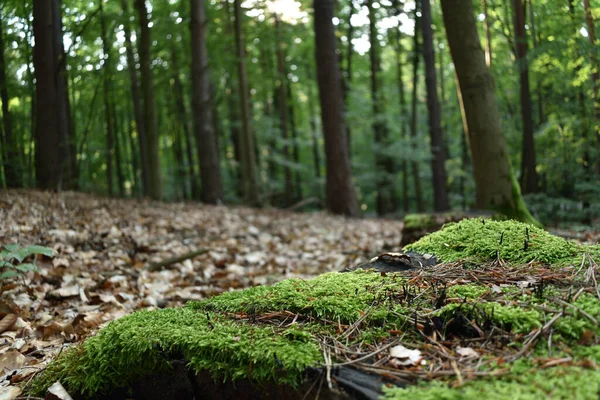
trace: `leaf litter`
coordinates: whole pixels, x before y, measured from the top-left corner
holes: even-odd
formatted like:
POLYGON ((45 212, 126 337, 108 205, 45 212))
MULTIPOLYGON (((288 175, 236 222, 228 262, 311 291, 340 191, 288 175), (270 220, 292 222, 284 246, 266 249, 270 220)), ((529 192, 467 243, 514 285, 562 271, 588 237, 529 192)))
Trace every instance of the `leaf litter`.
POLYGON ((325 272, 347 268, 365 261, 380 253, 400 250, 401 222, 381 219, 347 219, 320 212, 302 214, 279 210, 181 203, 164 203, 145 200, 117 200, 70 192, 58 193, 20 190, 0 192, 0 244, 39 245, 53 248, 57 255, 52 258, 37 256, 38 271, 1 283, 0 306, 0 390, 3 398, 16 398, 21 392, 17 385, 27 382, 67 347, 88 337, 108 322, 137 310, 180 306, 191 300, 201 300, 226 291, 274 283, 289 278, 310 278, 325 272), (147 266, 205 248, 202 254, 153 270, 147 266))

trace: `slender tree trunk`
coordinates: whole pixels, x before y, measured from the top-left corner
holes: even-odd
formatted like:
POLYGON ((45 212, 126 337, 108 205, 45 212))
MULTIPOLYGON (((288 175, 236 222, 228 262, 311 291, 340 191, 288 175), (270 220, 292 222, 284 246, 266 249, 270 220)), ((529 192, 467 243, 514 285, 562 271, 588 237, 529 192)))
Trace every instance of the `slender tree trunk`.
MULTIPOLYGON (((349 0, 350 11, 348 16, 347 25, 348 28, 347 33, 347 40, 348 42, 346 56, 346 68, 342 75, 342 88, 344 107, 344 113, 347 114, 349 109, 349 94, 351 90, 352 80, 352 64, 354 51, 353 48, 352 39, 354 35, 354 27, 351 23, 351 20, 356 10, 353 0, 349 0)), ((346 124, 346 132, 348 147, 348 153, 351 160, 352 157, 352 133, 349 124, 346 124)))
MULTIPOLYGON (((403 67, 404 62, 402 59, 402 55, 404 51, 402 44, 402 34, 400 29, 394 29, 396 33, 396 39, 394 44, 395 50, 396 72, 397 72, 396 81, 397 86, 401 118, 399 123, 400 127, 400 135, 403 140, 407 140, 406 122, 408 118, 408 114, 405 95, 403 67)), ((408 214, 410 202, 408 186, 408 162, 404 158, 401 163, 402 179, 403 212, 408 214)), ((394 0, 393 6, 395 11, 396 18, 399 18, 402 11, 402 8, 398 0, 394 0)))
MULTIPOLYGON (((6 186, 9 188, 15 188, 22 187, 23 182, 22 178, 24 170, 22 168, 22 155, 20 154, 17 139, 12 128, 12 120, 9 108, 9 100, 6 75, 6 67, 4 54, 6 50, 3 37, 4 32, 4 27, 2 15, 0 15, 0 98, 2 102, 2 117, 4 132, 4 136, 1 144, 4 151, 2 155, 3 164, 6 186)), ((0 13, 3 11, 0 7, 0 13)))
POLYGON ((484 19, 484 27, 486 39, 486 46, 485 55, 486 65, 491 68, 492 64, 492 49, 491 36, 490 27, 491 23, 489 14, 488 9, 488 5, 487 0, 482 0, 482 4, 484 19))
POLYGON ((215 204, 223 201, 223 192, 217 142, 213 128, 211 99, 209 79, 208 60, 206 48, 206 19, 204 5, 204 0, 191 0, 191 24, 192 46, 192 73, 193 93, 192 100, 194 111, 194 127, 199 161, 202 186, 202 199, 204 203, 215 204))
POLYGON ((377 211, 379 215, 383 215, 396 211, 395 178, 395 171, 393 159, 385 152, 390 144, 388 127, 385 121, 385 110, 383 104, 383 96, 380 90, 380 80, 379 75, 381 70, 379 48, 377 36, 376 18, 373 6, 373 0, 369 0, 367 4, 369 11, 370 42, 371 46, 369 51, 371 68, 371 89, 373 120, 373 125, 375 148, 375 158, 377 173, 377 211))
POLYGON ((59 149, 63 158, 60 165, 61 169, 61 188, 65 188, 72 189, 76 187, 77 178, 76 171, 73 170, 73 162, 75 155, 73 151, 73 146, 74 140, 70 115, 70 104, 68 94, 66 63, 66 56, 63 41, 63 34, 61 14, 61 0, 52 0, 52 19, 53 53, 55 69, 54 70, 54 76, 56 91, 57 127, 60 138, 59 149))
POLYGON ((117 181, 117 186, 120 198, 125 198, 125 178, 123 170, 123 166, 122 157, 123 153, 122 149, 123 149, 119 117, 115 103, 114 101, 112 104, 113 127, 114 137, 114 150, 115 162, 117 181))
POLYGON ((334 7, 333 0, 313 0, 313 6, 314 10, 315 50, 321 109, 321 115, 324 134, 327 171, 327 202, 328 208, 332 213, 354 216, 358 215, 358 205, 351 172, 343 112, 344 108, 341 87, 340 73, 336 51, 336 42, 332 20, 334 7))
POLYGON ((291 160, 289 145, 290 142, 288 130, 288 106, 287 79, 285 67, 285 63, 282 45, 280 22, 278 17, 275 13, 275 27, 277 66, 277 82, 279 113, 279 124, 283 145, 283 156, 286 163, 284 166, 284 207, 290 206, 294 201, 294 193, 291 169, 288 164, 291 160))
MULTIPOLYGON (((317 132, 317 128, 315 118, 316 113, 314 105, 314 99, 313 86, 309 81, 308 86, 308 97, 307 101, 308 105, 309 121, 311 133, 312 145, 312 149, 313 161, 315 173, 315 178, 318 180, 321 176, 321 161, 319 152, 319 148, 317 132)), ((310 66, 309 76, 314 76, 314 72, 310 66)))
POLYGON ((536 162, 535 145, 533 133, 533 119, 532 115, 533 111, 529 85, 529 71, 527 63, 527 36, 525 28, 525 17, 526 13, 524 0, 513 0, 514 18, 514 26, 516 49, 516 61, 519 72, 520 85, 521 118, 523 131, 522 142, 521 179, 520 181, 522 193, 532 193, 538 191, 538 176, 536 170, 536 162))
POLYGON ((148 180, 147 193, 151 198, 156 200, 161 199, 163 195, 159 152, 159 137, 157 127, 156 105, 155 101, 150 54, 151 36, 145 0, 135 0, 135 7, 138 14, 140 26, 140 36, 138 40, 138 47, 141 75, 141 87, 144 99, 143 103, 144 127, 146 154, 145 160, 148 167, 147 178, 148 180))
POLYGON ((33 9, 33 27, 35 40, 34 55, 36 86, 36 130, 36 144, 35 161, 37 186, 43 189, 51 189, 60 190, 62 186, 63 170, 61 166, 64 161, 63 156, 64 146, 61 146, 61 136, 58 126, 57 87, 56 89, 53 29, 53 3, 47 0, 34 0, 33 9))
POLYGON ((502 130, 500 115, 495 98, 493 78, 486 63, 477 28, 472 0, 441 0, 444 24, 459 85, 459 97, 464 124, 471 152, 477 192, 477 207, 497 211, 509 217, 538 224, 527 210, 522 198, 518 184, 515 179, 510 166, 507 146, 502 130))
POLYGON ((246 202, 256 207, 260 204, 258 172, 255 153, 254 137, 251 129, 249 95, 245 58, 245 51, 242 30, 242 23, 241 0, 234 0, 234 7, 235 29, 236 50, 238 69, 238 77, 240 105, 242 124, 242 128, 239 141, 241 149, 242 171, 244 194, 246 202))
MULTIPOLYGON (((149 179, 149 173, 150 167, 148 159, 148 154, 146 132, 144 124, 144 113, 141 99, 140 88, 133 47, 131 40, 131 34, 129 22, 128 0, 121 0, 122 9, 125 17, 123 23, 123 29, 125 40, 126 55, 130 80, 131 90, 134 112, 136 130, 139 147, 141 178, 141 191, 143 195, 149 195, 148 191, 150 186, 149 179)), ((132 149, 137 152, 138 148, 132 149)))
POLYGON ((434 191, 434 207, 436 211, 445 211, 449 209, 449 203, 446 185, 447 178, 445 166, 446 157, 442 130, 441 125, 441 114, 437 91, 436 68, 433 40, 433 32, 431 27, 432 21, 430 0, 421 0, 422 8, 423 55, 425 67, 426 84, 430 134, 431 144, 433 185, 434 191))
MULTIPOLYGON (((543 105, 544 102, 542 82, 539 73, 536 81, 536 93, 538 113, 538 118, 536 126, 540 126, 545 121, 543 105)), ((529 15, 531 34, 532 42, 532 46, 535 52, 539 46, 540 37, 538 32, 536 31, 535 16, 533 8, 533 0, 528 0, 529 8, 529 15)))
MULTIPOLYGON (((417 101, 418 85, 419 63, 419 56, 420 52, 418 39, 419 35, 418 31, 419 31, 421 23, 421 19, 418 15, 418 1, 414 11, 415 23, 415 27, 413 55, 413 78, 411 106, 411 113, 410 130, 413 150, 415 145, 415 139, 417 136, 417 101)), ((418 212, 424 212, 425 208, 423 199, 421 186, 419 166, 416 161, 411 161, 411 170, 415 187, 415 192, 418 212)))
MULTIPOLYGON (((178 115, 179 123, 183 131, 183 137, 185 144, 185 155, 187 158, 187 165, 183 165, 185 172, 185 178, 189 183, 191 190, 193 199, 200 200, 201 198, 199 180, 201 179, 197 175, 194 166, 195 164, 193 154, 194 150, 193 145, 193 140, 188 121, 189 120, 184 98, 183 86, 180 77, 181 70, 180 69, 177 55, 178 51, 175 44, 174 40, 171 40, 171 59, 172 81, 172 88, 175 101, 176 115, 178 115)), ((185 162, 182 157, 179 162, 185 162)))
POLYGON ((107 177, 108 193, 111 197, 114 195, 113 172, 114 134, 113 129, 113 118, 111 115, 111 109, 110 98, 112 97, 111 84, 111 77, 110 64, 111 60, 110 55, 109 42, 107 37, 105 17, 101 1, 100 5, 101 11, 100 19, 101 31, 101 38, 103 45, 103 92, 106 140, 105 142, 106 146, 105 148, 107 169, 107 177))
MULTIPOLYGON (((591 78, 593 86, 593 103, 594 117, 596 121, 594 135, 596 139, 596 143, 597 147, 600 147, 600 66, 595 52, 592 52, 590 58, 591 58, 592 70, 591 78)), ((594 21, 590 4, 590 0, 583 0, 585 14, 585 18, 588 35, 588 39, 593 48, 597 47, 596 39, 594 21)), ((596 161, 596 173, 600 175, 600 156, 596 161)))
POLYGON ((289 117, 292 142, 293 158, 295 164, 294 181, 294 201, 300 201, 302 198, 302 187, 301 172, 299 168, 300 164, 298 133, 295 120, 293 94, 290 81, 286 79, 288 99, 287 104, 287 109, 289 117))

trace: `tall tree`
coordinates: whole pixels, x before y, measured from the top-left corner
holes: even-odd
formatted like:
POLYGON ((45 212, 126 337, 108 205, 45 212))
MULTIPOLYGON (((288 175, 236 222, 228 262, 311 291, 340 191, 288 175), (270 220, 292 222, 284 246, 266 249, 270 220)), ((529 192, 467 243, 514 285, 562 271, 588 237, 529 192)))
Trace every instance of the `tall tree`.
POLYGON ((110 49, 109 41, 106 30, 106 16, 103 9, 103 1, 100 2, 101 13, 100 18, 101 34, 101 38, 103 46, 103 52, 102 56, 103 62, 103 93, 104 107, 106 138, 106 152, 107 178, 108 192, 109 196, 113 196, 113 160, 114 144, 113 119, 110 99, 112 98, 111 81, 112 72, 110 69, 110 49))
POLYGON ((446 154, 442 129, 441 124, 441 113, 437 90, 436 67, 433 40, 432 20, 430 0, 421 0, 422 10, 423 59, 424 57, 429 122, 430 136, 431 142, 430 142, 432 158, 431 162, 432 168, 434 195, 434 206, 436 211, 445 211, 449 209, 449 203, 446 182, 447 184, 447 177, 445 165, 446 158, 446 154))
POLYGON ((503 134, 500 116, 496 102, 493 78, 486 63, 477 28, 472 0, 441 0, 444 24, 458 82, 459 96, 464 125, 469 144, 476 183, 476 207, 497 211, 515 219, 538 224, 528 211, 523 201, 518 184, 515 179, 510 166, 506 141, 503 134))
MULTIPOLYGON (((596 52, 592 52, 590 58, 591 58, 592 70, 591 78, 593 86, 593 104, 594 116, 596 121, 594 134, 598 146, 600 146, 600 66, 596 52)), ((588 39, 593 49, 597 47, 594 21, 590 0, 583 0, 588 39)), ((596 161, 596 173, 600 175, 600 156, 596 161)))
MULTIPOLYGON (((421 18, 419 10, 419 0, 417 0, 415 4, 414 14, 415 26, 415 30, 413 38, 413 54, 412 65, 413 69, 412 80, 411 117, 410 122, 411 148, 415 146, 415 140, 417 136, 417 124, 418 114, 417 112, 418 100, 419 66, 420 51, 419 46, 419 32, 421 25, 421 18)), ((420 212, 424 212, 425 208, 421 186, 420 173, 419 165, 414 159, 411 163, 411 170, 414 184, 417 210, 420 212)))
POLYGON ((373 5, 373 0, 368 0, 367 5, 369 12, 369 26, 370 48, 369 52, 371 71, 370 81, 371 85, 371 95, 373 119, 373 126, 375 150, 375 161, 377 169, 377 211, 379 215, 384 215, 395 211, 396 205, 395 182, 395 168, 393 159, 386 151, 390 143, 388 127, 384 116, 383 95, 380 89, 380 79, 381 65, 377 23, 375 12, 373 5))
POLYGON ((5 54, 6 50, 4 40, 4 26, 3 22, 7 19, 1 17, 3 10, 0 6, 0 99, 2 103, 2 118, 4 131, 3 136, 0 140, 0 145, 3 149, 2 156, 3 166, 6 185, 9 188, 14 188, 21 187, 23 183, 22 178, 24 171, 21 166, 22 164, 21 159, 22 157, 19 150, 18 141, 12 126, 12 118, 9 109, 9 100, 6 73, 5 54))
POLYGON ((285 64, 285 59, 281 35, 280 19, 275 12, 275 33, 276 47, 277 69, 277 97, 279 109, 279 123, 280 131, 283 143, 283 156, 285 160, 284 171, 284 194, 283 192, 284 206, 286 207, 291 205, 293 201, 294 193, 291 170, 289 164, 291 161, 289 146, 290 140, 288 130, 288 105, 287 80, 285 64))
POLYGON ((202 200, 207 203, 215 204, 223 200, 223 193, 218 151, 215 133, 213 129, 211 97, 209 79, 208 60, 206 46, 206 19, 204 5, 204 0, 191 0, 191 25, 192 47, 192 72, 193 94, 192 98, 194 113, 194 127, 199 160, 202 185, 202 200))
POLYGON ((56 0, 35 0, 33 10, 33 23, 35 43, 34 52, 34 60, 36 83, 36 130, 36 174, 37 186, 43 189, 62 190, 65 186, 66 173, 68 166, 68 147, 66 131, 67 127, 63 100, 61 93, 67 93, 63 89, 59 90, 57 86, 63 82, 61 75, 57 73, 59 67, 56 44, 55 36, 58 29, 55 25, 57 19, 53 14, 61 9, 54 6, 56 0))
POLYGON ((342 95, 340 73, 336 51, 336 42, 332 20, 334 16, 334 0, 313 0, 315 40, 315 51, 321 110, 321 116, 324 135, 327 172, 326 182, 327 204, 328 208, 332 213, 354 216, 358 215, 358 205, 352 179, 348 150, 346 133, 343 113, 344 109, 342 95))
POLYGON ((154 199, 161 199, 163 195, 159 153, 159 140, 157 122, 156 107, 150 58, 151 34, 145 0, 135 0, 135 7, 138 14, 140 29, 140 37, 138 43, 139 62, 141 73, 141 87, 143 95, 143 108, 146 149, 146 160, 148 169, 147 174, 147 195, 154 199))
POLYGON ((124 18, 123 23, 123 31, 125 39, 125 44, 127 64, 129 75, 132 101, 133 103, 134 117, 139 148, 132 147, 132 152, 137 152, 140 156, 140 167, 142 194, 149 195, 148 191, 150 186, 149 179, 149 170, 146 132, 144 124, 144 114, 140 92, 140 88, 133 47, 131 39, 130 18, 128 7, 128 0, 121 0, 121 4, 123 11, 124 18))
POLYGON ((538 191, 538 175, 536 171, 536 160, 533 119, 533 110, 529 84, 529 70, 527 60, 528 45, 527 42, 527 34, 525 26, 526 5, 525 0, 513 0, 514 23, 516 64, 519 72, 521 115, 522 129, 522 146, 521 175, 520 180, 521 188, 524 193, 532 193, 538 191))
POLYGON ((239 140, 240 144, 240 156, 242 163, 242 183, 245 200, 248 204, 256 206, 260 204, 258 169, 256 159, 254 139, 252 132, 250 117, 249 91, 248 87, 245 57, 246 57, 242 29, 242 23, 241 0, 234 0, 234 20, 235 18, 234 30, 238 70, 238 88, 239 92, 242 127, 239 140))

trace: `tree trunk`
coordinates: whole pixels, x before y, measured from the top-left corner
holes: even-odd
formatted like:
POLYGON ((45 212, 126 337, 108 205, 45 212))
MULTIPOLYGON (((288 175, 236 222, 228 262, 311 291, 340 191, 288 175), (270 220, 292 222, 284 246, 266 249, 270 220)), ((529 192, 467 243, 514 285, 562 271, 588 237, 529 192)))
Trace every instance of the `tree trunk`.
MULTIPOLYGON (((414 9, 415 26, 413 56, 413 78, 411 106, 411 119, 410 123, 411 145, 416 152, 414 148, 417 135, 417 102, 419 67, 419 53, 420 55, 418 36, 421 23, 421 19, 418 14, 418 0, 414 9)), ((411 170, 415 187, 415 193, 418 212, 424 212, 425 208, 422 193, 419 166, 416 161, 411 161, 411 170)))
MULTIPOLYGON (((177 55, 178 51, 174 40, 171 40, 171 53, 172 87, 175 103, 175 111, 178 116, 179 124, 182 127, 185 146, 185 155, 187 158, 187 165, 183 165, 185 172, 185 179, 190 183, 192 199, 201 200, 201 195, 199 182, 200 178, 196 173, 195 169, 193 140, 188 121, 188 114, 185 103, 183 86, 180 77, 180 69, 177 55)), ((180 162, 184 163, 184 159, 181 157, 180 162)))
POLYGON ((434 203, 435 211, 445 211, 449 209, 449 203, 446 183, 447 179, 446 171, 445 167, 446 155, 441 124, 441 114, 437 91, 436 68, 433 40, 433 32, 431 26, 432 22, 430 0, 421 0, 422 6, 423 55, 425 67, 427 98, 431 144, 433 185, 434 191, 434 203))
POLYGON ((279 124, 283 145, 283 156, 285 160, 284 169, 284 182, 283 207, 292 206, 294 193, 291 170, 289 164, 291 160, 289 148, 290 141, 288 132, 287 79, 286 75, 284 57, 281 40, 280 22, 278 16, 275 14, 275 27, 277 66, 277 82, 279 113, 279 124))
MULTIPOLYGON (((593 103, 594 117, 596 121, 595 126, 594 135, 596 139, 596 143, 597 147, 600 147, 600 67, 597 57, 593 51, 590 57, 591 57, 592 71, 591 78, 593 86, 593 103)), ((588 39, 594 50, 597 46, 596 39, 594 21, 590 4, 590 0, 583 0, 586 25, 588 33, 588 39)), ((600 175, 600 156, 596 161, 596 173, 600 175)))
POLYGON ((121 140, 122 133, 120 128, 119 117, 117 113, 117 109, 114 100, 112 106, 113 127, 114 137, 114 150, 115 162, 117 181, 117 186, 120 198, 125 198, 125 183, 123 170, 122 155, 122 138, 121 140))
MULTIPOLYGON (((354 35, 354 27, 350 22, 356 10, 353 0, 349 0, 350 11, 348 16, 347 25, 348 28, 347 33, 347 39, 346 68, 342 76, 342 85, 344 108, 344 113, 347 114, 349 109, 349 94, 351 89, 352 79, 352 63, 354 51, 353 48, 352 39, 354 35)), ((350 126, 346 123, 346 132, 348 147, 348 153, 351 160, 352 157, 352 135, 350 126)))
POLYGON ((35 161, 37 186, 43 189, 49 189, 60 190, 62 186, 63 170, 61 166, 64 161, 63 156, 64 146, 61 146, 61 134, 58 128, 58 115, 57 92, 55 74, 55 66, 53 31, 53 7, 52 2, 45 0, 35 0, 33 5, 33 24, 35 41, 34 54, 34 60, 36 84, 36 129, 36 144, 35 161))
POLYGON ((334 7, 333 0, 313 0, 314 11, 315 51, 320 99, 322 124, 324 133, 327 173, 327 181, 326 188, 328 209, 333 213, 354 216, 358 215, 358 205, 352 179, 344 120, 344 111, 339 68, 336 52, 336 42, 332 20, 334 7))
POLYGON ((492 64, 492 51, 491 36, 490 27, 491 23, 489 14, 488 9, 488 5, 487 0, 482 0, 482 4, 484 20, 483 19, 486 39, 486 46, 485 55, 486 65, 491 68, 492 64))
POLYGON ((145 159, 148 168, 147 175, 147 194, 153 199, 157 200, 161 199, 163 195, 159 153, 159 138, 157 126, 157 120, 156 109, 150 56, 151 36, 145 0, 135 0, 135 7, 139 16, 140 32, 138 43, 139 62, 141 71, 141 90, 143 94, 143 113, 146 154, 145 159))
MULTIPOLYGON (((537 127, 541 126, 545 119, 544 114, 543 104, 544 102, 542 85, 541 74, 536 74, 539 76, 536 80, 536 93, 538 110, 538 118, 536 126, 537 127)), ((532 41, 532 45, 534 52, 538 49, 540 37, 538 32, 536 31, 535 16, 533 8, 533 0, 528 0, 529 8, 529 15, 531 34, 532 41)))
MULTIPOLYGON (((321 161, 319 152, 319 148, 317 132, 317 128, 316 124, 315 117, 316 112, 314 106, 314 102, 313 85, 308 81, 308 89, 307 100, 309 117, 310 131, 311 129, 312 149, 313 161, 316 181, 321 177, 321 161)), ((314 76, 314 72, 310 66, 309 76, 314 76)), ((320 190, 318 190, 318 184, 317 186, 317 191, 320 195, 320 190)))
MULTIPOLYGON (((396 33, 396 39, 394 44, 395 50, 396 72, 397 72, 396 81, 398 94, 401 118, 399 122, 400 128, 400 135, 403 140, 407 139, 406 123, 408 114, 406 103, 405 92, 403 78, 403 64, 402 55, 404 51, 402 44, 402 32, 398 29, 394 29, 396 33)), ((402 179, 403 213, 408 213, 410 204, 408 190, 408 164, 405 158, 401 162, 402 179)), ((393 5, 396 18, 399 18, 402 10, 401 4, 398 0, 394 0, 393 5)))
POLYGON ((114 195, 113 172, 113 162, 114 142, 113 122, 111 114, 111 109, 110 98, 112 97, 111 86, 110 56, 109 43, 106 31, 106 23, 102 3, 100 1, 101 16, 100 14, 101 37, 103 45, 103 92, 105 124, 106 135, 105 148, 106 155, 108 195, 112 197, 114 195))
POLYGON ((238 77, 240 105, 242 124, 242 128, 239 140, 241 149, 240 154, 242 162, 242 176, 245 200, 249 205, 257 206, 260 204, 258 172, 254 147, 254 137, 251 129, 249 95, 245 58, 245 51, 242 30, 242 23, 241 0, 234 0, 235 35, 238 72, 238 77))
POLYGON ((521 189, 523 193, 535 193, 538 189, 538 176, 536 170, 536 162, 535 145, 533 133, 533 119, 532 114, 533 110, 529 85, 529 71, 527 63, 527 36, 525 26, 525 17, 526 13, 524 0, 513 0, 516 63, 519 71, 520 85, 520 98, 522 127, 523 131, 522 142, 521 179, 520 178, 521 189))
POLYGON ((373 125, 376 171, 377 177, 376 181, 377 191, 377 213, 380 215, 385 215, 395 211, 396 208, 395 181, 395 169, 393 159, 385 152, 390 145, 388 128, 385 119, 385 110, 383 104, 383 96, 380 90, 380 80, 379 76, 381 69, 380 61, 378 33, 376 25, 376 18, 373 6, 373 0, 369 0, 367 4, 369 11, 370 50, 369 50, 371 69, 371 78, 370 76, 373 119, 373 125))
POLYGON ((192 97, 195 136, 199 161, 202 186, 202 201, 211 204, 221 203, 223 199, 223 192, 218 150, 215 134, 213 128, 211 98, 209 80, 208 60, 206 48, 206 19, 204 5, 204 0, 191 0, 192 73, 192 82, 193 86, 192 97))
POLYGON ((295 164, 294 179, 294 201, 297 202, 302 199, 302 182, 301 178, 299 148, 298 133, 295 121, 293 94, 290 81, 286 79, 287 91, 288 96, 287 109, 289 117, 291 137, 292 141, 293 159, 295 164))
POLYGON ((149 179, 149 167, 147 153, 148 155, 146 133, 144 123, 144 117, 137 71, 132 42, 129 21, 129 14, 127 0, 121 0, 122 9, 125 17, 123 23, 123 29, 125 40, 126 55, 131 88, 132 99, 133 101, 134 113, 139 149, 133 147, 132 151, 136 151, 140 156, 141 186, 141 191, 143 195, 149 195, 148 191, 150 186, 149 179))
POLYGON ((9 109, 9 99, 7 85, 5 57, 4 59, 5 47, 3 38, 4 30, 4 19, 0 15, 0 98, 2 102, 2 117, 4 132, 3 139, 1 143, 3 150, 2 157, 6 187, 11 188, 15 188, 22 187, 23 182, 22 178, 24 171, 22 168, 22 156, 19 151, 18 143, 13 131, 11 115, 9 109))
POLYGON ((497 211, 509 217, 539 225, 527 210, 522 198, 519 187, 510 167, 506 142, 502 130, 500 116, 495 98, 493 78, 486 64, 477 29, 472 0, 441 0, 443 18, 449 45, 459 85, 459 97, 464 124, 471 153, 476 185, 476 204, 479 208, 497 211))

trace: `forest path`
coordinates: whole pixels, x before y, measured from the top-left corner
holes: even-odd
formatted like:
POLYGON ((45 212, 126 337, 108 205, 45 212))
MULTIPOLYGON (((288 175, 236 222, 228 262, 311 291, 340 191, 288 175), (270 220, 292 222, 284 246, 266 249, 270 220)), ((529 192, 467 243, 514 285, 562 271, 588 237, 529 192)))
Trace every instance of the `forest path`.
POLYGON ((5 375, 17 371, 11 379, 0 378, 0 388, 29 379, 39 368, 26 368, 34 365, 42 367, 67 343, 78 341, 88 336, 104 323, 139 309, 180 306, 189 300, 202 299, 228 290, 273 283, 289 277, 307 278, 360 263, 382 252, 399 250, 402 222, 381 219, 347 219, 320 212, 303 214, 271 209, 262 210, 240 207, 112 199, 71 192, 20 191, 0 191, 0 244, 41 245, 52 247, 58 254, 52 259, 37 259, 39 272, 13 282, 3 282, 0 304, 0 318, 11 313, 19 317, 15 325, 0 335, 0 374, 5 375), (148 264, 202 248, 209 249, 206 253, 156 272, 145 269, 148 264))

